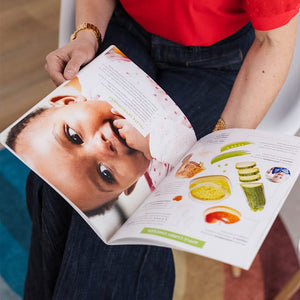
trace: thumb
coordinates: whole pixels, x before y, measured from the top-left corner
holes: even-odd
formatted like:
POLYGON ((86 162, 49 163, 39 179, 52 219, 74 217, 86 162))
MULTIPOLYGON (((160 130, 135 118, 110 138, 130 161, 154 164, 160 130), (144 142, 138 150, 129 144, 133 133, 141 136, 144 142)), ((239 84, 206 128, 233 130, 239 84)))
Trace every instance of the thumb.
POLYGON ((73 79, 77 74, 80 68, 83 63, 79 59, 71 58, 69 62, 67 64, 64 70, 64 75, 65 79, 70 80, 68 79, 73 79))

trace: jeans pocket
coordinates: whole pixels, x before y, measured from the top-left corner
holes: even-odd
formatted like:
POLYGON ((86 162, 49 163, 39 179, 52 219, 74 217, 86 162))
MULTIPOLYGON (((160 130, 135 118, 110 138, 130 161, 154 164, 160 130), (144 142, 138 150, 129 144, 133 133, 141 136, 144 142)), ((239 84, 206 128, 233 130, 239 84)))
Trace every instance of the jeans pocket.
POLYGON ((218 70, 226 72, 238 72, 242 64, 244 57, 243 58, 243 53, 241 49, 237 48, 238 49, 233 49, 229 51, 225 51, 217 54, 205 55, 204 55, 198 59, 191 60, 186 62, 186 66, 190 67, 208 69, 218 70))

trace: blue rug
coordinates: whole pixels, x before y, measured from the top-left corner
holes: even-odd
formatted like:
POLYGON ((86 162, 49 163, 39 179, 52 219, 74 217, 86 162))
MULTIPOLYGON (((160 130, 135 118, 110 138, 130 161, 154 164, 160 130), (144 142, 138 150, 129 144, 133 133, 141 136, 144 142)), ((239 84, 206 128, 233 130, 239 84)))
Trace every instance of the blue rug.
POLYGON ((27 210, 25 196, 25 188, 26 180, 29 170, 26 166, 6 149, 0 150, 0 299, 9 300, 21 299, 23 295, 24 282, 26 274, 28 255, 30 242, 31 226, 31 222, 27 210))

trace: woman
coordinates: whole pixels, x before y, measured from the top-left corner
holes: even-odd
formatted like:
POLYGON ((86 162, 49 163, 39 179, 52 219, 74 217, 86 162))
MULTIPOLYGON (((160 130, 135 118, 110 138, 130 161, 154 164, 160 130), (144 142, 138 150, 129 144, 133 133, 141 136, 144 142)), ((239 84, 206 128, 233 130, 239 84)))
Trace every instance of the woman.
MULTIPOLYGON (((165 90, 184 112, 193 126, 198 138, 216 129, 239 127, 254 128, 258 125, 276 97, 287 75, 295 45, 299 1, 235 1, 231 0, 205 1, 147 1, 121 0, 122 6, 114 0, 77 0, 76 5, 76 23, 78 27, 69 44, 49 54, 46 60, 46 69, 56 85, 74 77, 81 66, 87 63, 110 44, 114 44, 145 71, 165 90)), ((171 250, 157 247, 133 246, 108 247, 101 242, 87 225, 44 183, 31 173, 27 186, 27 199, 33 223, 32 245, 24 299, 70 298, 77 299, 171 299, 174 285, 174 268, 171 250)))

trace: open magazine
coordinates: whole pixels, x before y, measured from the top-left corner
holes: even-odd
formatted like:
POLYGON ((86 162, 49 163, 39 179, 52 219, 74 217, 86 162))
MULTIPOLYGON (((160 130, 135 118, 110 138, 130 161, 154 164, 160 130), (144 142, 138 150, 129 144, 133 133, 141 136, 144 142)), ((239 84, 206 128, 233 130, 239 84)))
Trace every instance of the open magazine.
POLYGON ((111 46, 81 70, 73 80, 64 83, 43 99, 29 111, 0 134, 1 143, 46 181, 72 205, 104 242, 111 245, 124 244, 147 244, 169 247, 198 254, 246 269, 250 266, 287 196, 297 179, 300 169, 300 137, 286 136, 256 130, 233 129, 214 132, 197 141, 195 133, 190 123, 175 103, 158 85, 115 46, 111 46))

